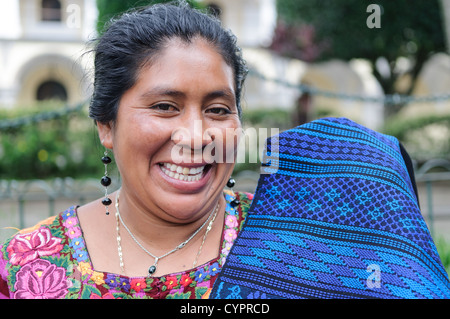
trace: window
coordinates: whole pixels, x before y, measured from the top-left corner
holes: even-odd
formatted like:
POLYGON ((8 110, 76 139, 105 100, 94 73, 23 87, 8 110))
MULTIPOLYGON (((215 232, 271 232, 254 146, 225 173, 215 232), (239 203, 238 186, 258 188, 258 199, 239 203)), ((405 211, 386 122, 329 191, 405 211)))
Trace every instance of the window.
POLYGON ((67 92, 65 88, 61 83, 54 81, 48 81, 44 82, 38 87, 36 97, 38 101, 50 100, 54 100, 67 101, 67 92))
POLYGON ((41 15, 41 20, 44 21, 62 21, 61 4, 59 0, 58 0, 42 0, 41 15))

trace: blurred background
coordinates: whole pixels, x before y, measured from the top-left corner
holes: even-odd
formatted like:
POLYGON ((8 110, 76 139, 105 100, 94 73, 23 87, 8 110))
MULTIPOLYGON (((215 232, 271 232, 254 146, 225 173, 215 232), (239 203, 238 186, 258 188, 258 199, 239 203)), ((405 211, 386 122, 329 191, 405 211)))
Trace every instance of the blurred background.
MULTIPOLYGON (((445 266, 450 266, 450 0, 333 0, 190 0, 193 6, 209 10, 236 34, 250 71, 243 96, 244 128, 277 128, 281 131, 321 117, 330 116, 344 116, 375 130, 395 136, 404 144, 414 162, 422 212, 436 242, 445 266)), ((75 204, 81 204, 100 197, 104 191, 99 182, 105 170, 100 160, 103 151, 98 141, 93 121, 88 118, 87 107, 92 90, 92 56, 89 42, 101 34, 104 24, 117 14, 131 8, 164 1, 122 0, 4 0, 0 2, 0 242, 20 228, 30 226, 75 204)), ((254 191, 258 177, 259 162, 237 164, 234 174, 239 190, 254 191)), ((120 177, 113 171, 113 188, 119 186, 120 177)))

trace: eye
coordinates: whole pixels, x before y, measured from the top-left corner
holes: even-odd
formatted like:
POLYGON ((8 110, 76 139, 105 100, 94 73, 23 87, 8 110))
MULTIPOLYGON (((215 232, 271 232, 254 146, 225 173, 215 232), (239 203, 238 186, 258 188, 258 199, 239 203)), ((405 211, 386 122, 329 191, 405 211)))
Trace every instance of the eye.
POLYGON ((165 112, 169 112, 176 111, 177 109, 177 108, 170 104, 166 103, 159 103, 157 104, 150 107, 150 108, 155 110, 165 112))
POLYGON ((227 108, 225 107, 213 107, 206 110, 206 113, 210 113, 216 115, 224 115, 233 113, 227 108))

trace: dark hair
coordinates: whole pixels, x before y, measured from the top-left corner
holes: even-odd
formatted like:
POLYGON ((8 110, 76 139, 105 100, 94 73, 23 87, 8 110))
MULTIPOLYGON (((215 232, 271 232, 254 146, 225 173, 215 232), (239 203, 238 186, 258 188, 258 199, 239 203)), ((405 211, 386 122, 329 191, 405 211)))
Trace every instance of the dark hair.
POLYGON ((237 45, 236 38, 232 33, 222 27, 220 21, 213 17, 196 9, 191 8, 186 2, 175 4, 160 4, 146 7, 125 13, 111 23, 96 43, 94 64, 95 68, 94 91, 90 106, 89 116, 98 122, 105 123, 115 121, 120 100, 123 94, 135 84, 140 68, 157 55, 164 47, 168 40, 178 38, 189 43, 196 37, 201 37, 213 45, 222 56, 227 64, 233 68, 236 88, 236 100, 239 116, 241 116, 240 96, 247 71, 240 49, 237 45))

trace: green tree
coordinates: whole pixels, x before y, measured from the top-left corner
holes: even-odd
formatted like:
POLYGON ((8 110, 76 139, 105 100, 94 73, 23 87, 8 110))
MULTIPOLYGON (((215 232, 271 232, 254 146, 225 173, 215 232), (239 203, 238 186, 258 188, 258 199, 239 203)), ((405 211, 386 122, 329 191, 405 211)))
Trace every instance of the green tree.
MULTIPOLYGON (((97 0, 98 15, 97 24, 97 30, 100 34, 103 29, 105 24, 109 21, 115 16, 119 14, 127 11, 133 8, 146 6, 147 5, 161 3, 169 3, 175 1, 167 0, 97 0)), ((197 0, 186 0, 190 5, 198 8, 201 7, 197 0)))
MULTIPOLYGON (((280 53, 293 57, 302 57, 306 60, 322 61, 332 58, 347 60, 355 58, 364 58, 372 64, 374 74, 386 94, 411 94, 421 69, 431 54, 446 50, 441 11, 439 0, 376 0, 370 1, 352 0, 329 1, 325 0, 277 0, 277 8, 279 16, 279 26, 275 35, 273 48, 280 53), (399 57, 405 57, 409 63, 406 69, 399 64, 399 57), (375 4, 380 10, 379 20, 375 21, 377 12, 368 5, 375 4), (401 87, 397 86, 401 77, 407 85, 401 87)), ((388 115, 398 112, 403 105, 385 107, 388 115)))

